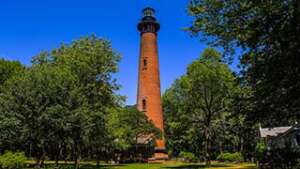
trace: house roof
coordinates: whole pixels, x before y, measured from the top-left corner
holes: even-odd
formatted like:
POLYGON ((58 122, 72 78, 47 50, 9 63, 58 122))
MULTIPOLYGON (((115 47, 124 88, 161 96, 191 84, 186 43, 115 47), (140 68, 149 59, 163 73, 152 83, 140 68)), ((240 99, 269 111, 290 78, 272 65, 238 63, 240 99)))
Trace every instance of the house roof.
POLYGON ((260 128, 260 135, 262 138, 271 137, 275 137, 288 131, 288 130, 292 128, 292 126, 287 126, 285 127, 266 128, 260 128))
POLYGON ((153 140, 153 136, 151 135, 140 135, 142 136, 138 136, 137 141, 138 144, 147 144, 153 140))

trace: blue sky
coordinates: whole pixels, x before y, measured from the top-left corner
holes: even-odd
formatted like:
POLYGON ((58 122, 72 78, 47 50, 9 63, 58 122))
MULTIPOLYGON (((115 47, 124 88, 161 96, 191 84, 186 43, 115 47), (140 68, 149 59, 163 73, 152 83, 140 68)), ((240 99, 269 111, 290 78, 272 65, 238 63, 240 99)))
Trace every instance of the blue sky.
POLYGON ((191 19, 187 14, 187 7, 189 0, 1 0, 0 7, 0 57, 11 60, 18 60, 25 64, 30 65, 31 57, 36 55, 43 50, 50 50, 59 46, 61 42, 68 43, 85 35, 95 34, 112 42, 113 48, 117 50, 122 56, 122 60, 120 63, 120 72, 115 76, 123 87, 119 92, 123 95, 127 96, 127 104, 135 104, 136 99, 139 44, 139 35, 136 26, 142 15, 141 11, 145 7, 150 6, 156 8, 156 15, 161 25, 161 29, 158 35, 159 52, 162 92, 171 85, 174 80, 185 72, 187 65, 197 58, 206 46, 204 43, 200 43, 198 39, 189 37, 190 35, 182 29, 191 25, 191 19))

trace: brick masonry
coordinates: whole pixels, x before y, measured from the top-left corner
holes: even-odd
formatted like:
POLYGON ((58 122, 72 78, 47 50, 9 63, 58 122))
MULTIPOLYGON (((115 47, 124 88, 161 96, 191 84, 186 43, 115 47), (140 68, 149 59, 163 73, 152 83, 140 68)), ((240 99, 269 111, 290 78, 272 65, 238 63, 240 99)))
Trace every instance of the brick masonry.
MULTIPOLYGON (((161 100, 160 78, 159 71, 158 51, 157 40, 157 34, 152 32, 141 33, 140 53, 139 62, 138 92, 137 101, 137 110, 145 112, 148 117, 154 124, 158 128, 163 132, 164 131, 163 116, 161 100)), ((156 145, 155 149, 165 149, 165 139, 157 140, 156 141, 156 145)))

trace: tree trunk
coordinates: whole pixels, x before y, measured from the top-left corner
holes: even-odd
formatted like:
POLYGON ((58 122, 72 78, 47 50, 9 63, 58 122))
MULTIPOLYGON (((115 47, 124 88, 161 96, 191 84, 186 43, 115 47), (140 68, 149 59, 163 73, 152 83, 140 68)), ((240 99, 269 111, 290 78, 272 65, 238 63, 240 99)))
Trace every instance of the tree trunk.
POLYGON ((59 160, 58 155, 56 155, 55 160, 55 165, 56 169, 58 166, 58 162, 59 160))
POLYGON ((57 150, 55 156, 55 167, 58 168, 58 164, 59 158, 61 151, 61 147, 62 146, 58 145, 57 150))
POLYGON ((41 153, 37 153, 39 154, 36 161, 36 168, 38 169, 42 168, 44 163, 45 157, 45 153, 44 148, 41 153))
POLYGON ((205 130, 205 142, 206 146, 205 146, 206 166, 209 167, 211 166, 211 155, 210 157, 211 153, 210 154, 211 146, 211 141, 210 130, 208 126, 205 130))
POLYGON ((80 157, 79 155, 76 161, 75 169, 79 169, 80 167, 80 157))
POLYGON ((99 168, 100 166, 100 160, 98 158, 96 162, 96 167, 99 168))
POLYGON ((96 167, 99 168, 100 164, 100 159, 99 152, 97 152, 96 157, 96 167))
POLYGON ((221 141, 219 142, 220 154, 224 153, 223 152, 223 142, 221 141))
POLYGON ((41 157, 37 157, 36 164, 35 168, 40 169, 41 167, 41 157))
POLYGON ((44 167, 45 155, 46 154, 43 154, 41 162, 41 167, 44 167))
POLYGON ((77 159, 76 155, 74 155, 74 165, 76 169, 77 169, 78 164, 76 163, 78 162, 77 159))
POLYGON ((76 142, 74 145, 73 152, 74 150, 74 161, 75 169, 79 169, 80 167, 80 153, 78 152, 80 152, 78 147, 76 142))
POLYGON ((240 143, 241 141, 240 145, 241 143, 240 148, 239 152, 242 153, 244 150, 244 139, 241 137, 240 143))
POLYGON ((32 143, 30 143, 29 148, 29 157, 32 157, 32 143))
POLYGON ((109 163, 109 156, 107 150, 104 150, 102 153, 104 154, 105 162, 108 163, 109 163))

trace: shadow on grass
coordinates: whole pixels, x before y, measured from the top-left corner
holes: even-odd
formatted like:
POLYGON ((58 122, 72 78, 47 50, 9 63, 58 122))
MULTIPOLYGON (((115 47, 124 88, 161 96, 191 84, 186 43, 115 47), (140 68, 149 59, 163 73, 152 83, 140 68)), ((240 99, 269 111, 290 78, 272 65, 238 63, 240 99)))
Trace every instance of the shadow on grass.
MULTIPOLYGON (((140 167, 144 169, 146 167, 142 166, 138 166, 125 164, 115 165, 110 165, 102 164, 98 167, 94 165, 90 164, 82 164, 80 168, 81 169, 120 169, 118 168, 127 169, 139 169, 140 167)), ((168 166, 160 165, 149 167, 152 169, 197 169, 206 169, 206 166, 203 164, 180 164, 176 166, 168 166)), ((254 166, 240 165, 235 165, 235 166, 228 164, 213 164, 212 163, 211 168, 230 169, 258 169, 254 166)), ((42 169, 75 169, 75 166, 70 164, 60 164, 58 168, 54 167, 56 166, 52 164, 46 164, 44 168, 42 169)), ((34 167, 30 167, 26 169, 34 169, 34 167)))
MULTIPOLYGON (((84 164, 80 166, 80 169, 115 169, 113 168, 121 167, 126 166, 121 164, 119 165, 104 165, 104 164, 97 167, 96 165, 86 164, 84 164)), ((59 164, 58 168, 57 166, 56 168, 55 165, 51 164, 46 164, 43 169, 75 169, 75 166, 74 165, 66 164, 59 164)), ((31 167, 27 167, 26 169, 35 169, 34 166, 29 166, 31 167)))
POLYGON ((97 167, 98 166, 92 165, 83 165, 79 168, 82 169, 112 169, 118 167, 122 167, 126 165, 120 164, 118 165, 101 165, 97 167))
MULTIPOLYGON (((193 164, 195 165, 183 165, 172 167, 162 167, 165 169, 202 169, 207 167, 203 164, 197 164, 199 165, 193 164)), ((228 165, 224 164, 212 164, 211 167, 229 167, 228 165)))
MULTIPOLYGON (((254 166, 234 166, 227 164, 212 164, 211 167, 212 168, 229 169, 258 169, 254 166)), ((208 168, 203 164, 201 164, 195 165, 197 164, 191 165, 186 164, 188 165, 184 165, 169 167, 163 167, 163 169, 204 169, 208 168)))

